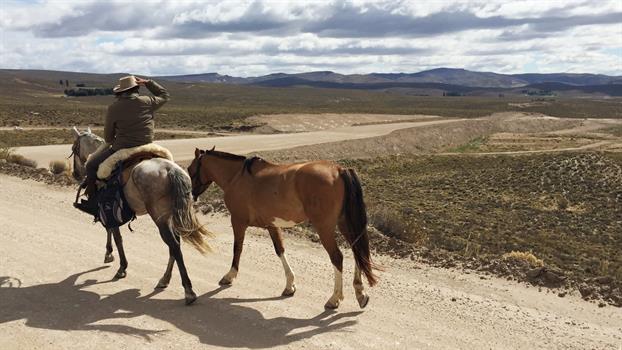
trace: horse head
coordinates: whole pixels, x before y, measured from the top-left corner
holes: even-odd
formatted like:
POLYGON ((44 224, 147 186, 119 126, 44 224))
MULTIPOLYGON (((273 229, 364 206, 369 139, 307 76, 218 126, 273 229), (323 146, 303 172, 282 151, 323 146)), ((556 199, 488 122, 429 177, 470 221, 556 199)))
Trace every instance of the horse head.
POLYGON ((195 150, 195 156, 191 164, 187 169, 192 181, 192 193, 194 201, 197 201, 198 197, 210 186, 213 181, 205 170, 202 170, 203 165, 203 159, 204 155, 215 150, 215 146, 210 150, 201 150, 197 148, 195 150))
POLYGON ((72 130, 74 137, 74 142, 72 146, 73 166, 73 170, 72 174, 75 179, 79 181, 82 180, 85 175, 85 165, 89 155, 93 153, 104 143, 103 139, 93 133, 89 127, 84 131, 80 131, 74 126, 72 130))

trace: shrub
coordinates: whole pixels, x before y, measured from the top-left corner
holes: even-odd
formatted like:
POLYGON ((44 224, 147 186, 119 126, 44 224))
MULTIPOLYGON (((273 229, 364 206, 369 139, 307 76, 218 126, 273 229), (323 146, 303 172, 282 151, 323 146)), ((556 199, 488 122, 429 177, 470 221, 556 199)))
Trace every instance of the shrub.
POLYGON ((370 211, 369 220, 371 225, 388 237, 396 238, 402 240, 413 243, 417 242, 422 237, 415 237, 407 220, 394 211, 387 208, 373 208, 370 211))
POLYGON ((3 159, 8 160, 9 158, 13 153, 13 149, 9 147, 0 147, 0 159, 3 159))
POLYGON ((56 161, 51 161, 49 165, 49 170, 54 174, 59 175, 57 174, 67 173, 69 170, 69 166, 67 162, 62 160, 54 160, 56 161))
POLYGON ((10 154, 6 161, 24 166, 35 168, 37 167, 37 162, 31 159, 26 158, 22 155, 16 154, 10 154))
POLYGON ((555 198, 557 204, 557 208, 560 210, 565 210, 568 208, 569 204, 569 202, 564 196, 560 195, 556 195, 555 198))
POLYGON ((544 266, 544 261, 538 258, 530 252, 526 252, 512 251, 513 252, 503 254, 502 259, 505 260, 523 261, 528 263, 532 267, 540 267, 544 266))

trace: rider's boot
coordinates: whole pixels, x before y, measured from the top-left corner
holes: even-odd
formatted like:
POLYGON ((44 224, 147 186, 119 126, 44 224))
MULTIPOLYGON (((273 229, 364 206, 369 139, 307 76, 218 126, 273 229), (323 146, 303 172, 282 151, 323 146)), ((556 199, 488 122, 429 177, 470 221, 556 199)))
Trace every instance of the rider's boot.
POLYGON ((98 203, 97 196, 98 192, 95 180, 91 180, 87 177, 84 181, 80 186, 86 188, 85 193, 87 196, 87 200, 82 199, 79 203, 74 203, 74 207, 82 211, 94 216, 98 216, 98 203))

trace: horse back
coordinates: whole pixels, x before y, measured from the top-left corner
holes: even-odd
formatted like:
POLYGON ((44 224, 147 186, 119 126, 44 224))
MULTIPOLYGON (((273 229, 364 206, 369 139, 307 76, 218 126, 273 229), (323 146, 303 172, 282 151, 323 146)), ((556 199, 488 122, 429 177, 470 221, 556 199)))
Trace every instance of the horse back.
POLYGON ((253 173, 242 172, 238 177, 234 188, 225 193, 225 201, 232 215, 248 216, 248 221, 258 226, 267 226, 277 217, 287 221, 299 222, 309 219, 309 213, 323 212, 328 211, 331 217, 339 214, 341 209, 343 194, 343 182, 339 178, 339 166, 335 163, 324 161, 315 161, 302 163, 280 165, 276 164, 267 164, 263 167, 253 168, 253 173))
POLYGON ((125 159, 122 163, 123 170, 122 175, 122 184, 125 185, 128 181, 130 179, 131 173, 136 166, 143 161, 155 158, 164 158, 160 156, 151 152, 140 152, 130 156, 129 158, 125 159))
POLYGON ((147 213, 146 206, 150 206, 158 211, 164 212, 170 209, 170 182, 167 174, 175 167, 180 167, 168 159, 155 157, 157 158, 145 159, 123 170, 128 172, 128 179, 124 186, 124 192, 128 201, 138 216, 147 213))

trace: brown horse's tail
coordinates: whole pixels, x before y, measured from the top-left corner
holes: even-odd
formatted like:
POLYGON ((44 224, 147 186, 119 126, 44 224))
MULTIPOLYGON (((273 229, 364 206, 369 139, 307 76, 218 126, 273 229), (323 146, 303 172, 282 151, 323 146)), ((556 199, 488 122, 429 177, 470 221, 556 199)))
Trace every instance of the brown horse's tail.
POLYGON ((342 211, 342 219, 345 219, 345 227, 347 232, 342 233, 351 246, 357 266, 366 277, 370 286, 374 286, 377 282, 377 278, 371 269, 378 269, 371 260, 367 230, 367 217, 365 204, 363 200, 363 195, 361 185, 358 177, 356 173, 353 169, 340 169, 340 175, 344 182, 345 190, 342 211))
POLYGON ((190 179, 182 169, 174 166, 169 172, 168 175, 171 186, 171 194, 173 201, 173 209, 171 221, 173 231, 185 241, 193 245, 197 250, 203 254, 212 250, 204 238, 213 235, 204 226, 199 223, 192 207, 192 198, 191 193, 192 187, 190 179))

